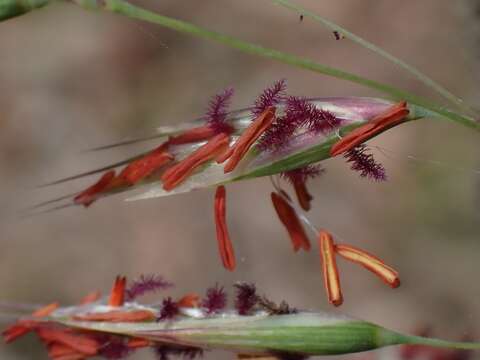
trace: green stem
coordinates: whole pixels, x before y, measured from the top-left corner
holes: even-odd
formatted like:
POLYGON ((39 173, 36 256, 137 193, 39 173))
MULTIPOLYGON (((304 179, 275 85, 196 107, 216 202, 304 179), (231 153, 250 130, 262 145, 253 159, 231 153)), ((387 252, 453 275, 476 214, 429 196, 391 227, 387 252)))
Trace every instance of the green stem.
POLYGON ((51 2, 49 0, 0 0, 0 21, 6 20, 14 17, 19 16, 36 9, 44 6, 51 2))
POLYGON ((98 10, 103 9, 132 18, 160 25, 176 31, 211 40, 244 52, 267 58, 325 75, 359 84, 387 94, 393 98, 405 100, 412 104, 420 105, 429 111, 431 116, 446 118, 472 128, 480 130, 480 124, 470 117, 457 114, 418 96, 394 87, 378 82, 335 68, 324 65, 307 58, 300 57, 262 46, 219 33, 179 20, 160 15, 137 6, 135 6, 124 0, 75 0, 77 4, 86 8, 98 10))
POLYGON ((316 21, 319 22, 332 31, 338 31, 348 39, 354 42, 384 58, 414 75, 417 79, 427 86, 431 88, 464 111, 472 113, 476 112, 462 100, 433 80, 414 67, 410 65, 379 47, 329 20, 287 0, 270 0, 273 2, 298 13, 311 18, 316 21))

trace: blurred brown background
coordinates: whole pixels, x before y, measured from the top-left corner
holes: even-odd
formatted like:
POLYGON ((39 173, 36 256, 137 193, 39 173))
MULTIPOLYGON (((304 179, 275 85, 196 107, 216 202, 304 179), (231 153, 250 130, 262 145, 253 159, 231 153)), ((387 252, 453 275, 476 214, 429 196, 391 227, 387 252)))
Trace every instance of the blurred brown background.
MULTIPOLYGON (((340 267, 346 302, 338 311, 326 303, 317 252, 293 254, 285 233, 274 213, 269 199, 270 185, 267 178, 229 186, 228 220, 240 265, 232 275, 223 270, 218 259, 212 215, 212 190, 153 200, 125 204, 119 196, 100 201, 89 209, 74 208, 21 220, 21 210, 37 202, 84 188, 93 178, 56 187, 35 189, 39 184, 111 162, 153 146, 156 142, 97 153, 85 153, 86 149, 125 138, 160 125, 186 121, 202 114, 210 95, 232 84, 237 90, 233 108, 247 106, 264 87, 278 79, 287 77, 290 93, 307 96, 378 95, 368 89, 293 68, 160 28, 107 14, 88 13, 72 5, 55 4, 40 11, 0 24, 0 242, 0 297, 2 301, 44 303, 58 300, 65 304, 74 303, 91 289, 109 289, 116 274, 125 274, 132 278, 144 273, 159 273, 178 284, 172 294, 203 290, 217 281, 227 286, 239 280, 254 281, 261 291, 278 300, 284 299, 298 307, 343 312, 405 332, 430 324, 439 337, 458 339, 467 333, 480 340, 480 305, 479 172, 479 134, 455 124, 429 120, 402 126, 370 142, 395 152, 387 158, 380 153, 376 156, 386 167, 391 180, 379 185, 360 178, 341 160, 325 161, 328 173, 310 184, 316 201, 310 216, 318 226, 330 229, 349 242, 373 252, 400 270, 403 285, 393 292, 364 270, 342 261, 340 267), (444 165, 408 160, 408 156, 441 161, 444 165)), ((479 3, 471 0, 340 1, 296 1, 335 21, 417 67, 472 104, 479 104, 479 3)), ((348 41, 335 41, 333 35, 319 25, 266 1, 202 0, 142 1, 150 9, 248 40, 301 55, 430 97, 432 92, 389 63, 348 41)), ((0 359, 47 359, 36 340, 29 338, 8 347, 0 345, 0 359)), ((229 359, 228 353, 207 353, 209 359, 229 359)), ((138 352, 132 359, 152 359, 149 353, 138 352)))

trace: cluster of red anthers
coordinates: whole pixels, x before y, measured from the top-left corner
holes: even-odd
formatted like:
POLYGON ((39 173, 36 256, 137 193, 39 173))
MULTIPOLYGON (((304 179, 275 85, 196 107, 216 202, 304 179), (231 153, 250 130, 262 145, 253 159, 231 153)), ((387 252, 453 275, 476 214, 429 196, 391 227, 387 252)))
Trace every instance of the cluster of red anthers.
MULTIPOLYGON (((27 319, 21 319, 6 329, 2 334, 6 343, 10 343, 33 331, 46 346, 50 358, 56 360, 81 360, 97 356, 109 359, 122 359, 129 355, 135 350, 143 348, 151 348, 160 360, 168 359, 170 355, 179 355, 192 359, 203 352, 201 348, 156 343, 151 340, 124 335, 114 335, 91 330, 87 331, 55 325, 48 319, 59 307, 58 303, 53 303, 36 311, 27 319)), ((214 316, 225 310, 227 303, 227 296, 224 288, 218 285, 208 289, 203 300, 198 294, 190 293, 176 300, 169 297, 163 299, 161 306, 157 307, 138 307, 127 306, 126 298, 132 301, 149 292, 165 289, 171 285, 160 277, 150 276, 140 278, 127 288, 126 277, 117 277, 107 302, 110 310, 106 311, 99 292, 94 292, 86 296, 80 303, 79 312, 71 315, 72 320, 88 322, 128 322, 171 321, 193 309, 201 311, 204 316, 214 316), (103 305, 101 311, 93 311, 94 307, 87 307, 95 304, 103 305), (91 312, 84 313, 85 305, 91 312)), ((246 283, 238 283, 234 286, 236 291, 235 308, 238 315, 251 315, 257 311, 263 311, 273 315, 289 314, 297 311, 283 302, 278 305, 264 297, 257 295, 255 285, 246 283)))
MULTIPOLYGON (((227 123, 227 108, 233 93, 233 89, 228 89, 214 97, 205 116, 206 124, 186 131, 170 138, 152 151, 128 164, 117 176, 114 169, 104 174, 98 182, 79 194, 74 199, 75 203, 88 206, 99 197, 119 186, 131 186, 161 170, 161 179, 165 190, 170 191, 179 185, 203 165, 212 161, 223 164, 225 173, 233 171, 251 148, 255 146, 259 151, 276 151, 287 145, 299 129, 316 133, 330 134, 342 124, 342 120, 335 117, 332 113, 318 108, 307 99, 285 95, 285 81, 281 80, 263 92, 257 99, 252 110, 253 121, 238 137, 231 145, 231 135, 236 131, 231 124, 227 123), (207 142, 178 162, 168 150, 171 145, 185 144, 200 141, 207 142), (280 103, 284 106, 282 115, 276 116, 276 108, 280 103)), ((384 180, 386 176, 383 167, 375 162, 372 156, 365 152, 364 142, 383 131, 405 120, 409 112, 405 102, 400 102, 349 133, 333 145, 330 152, 331 156, 344 155, 352 165, 352 169, 359 171, 361 175, 377 180, 384 180)), ((359 263, 380 276, 393 288, 399 284, 396 272, 371 255, 361 250, 339 245, 335 247, 331 242, 322 240, 321 249, 326 286, 331 303, 338 305, 342 302, 337 273, 333 254, 337 254, 359 263)), ((274 207, 281 221, 285 226, 292 240, 294 251, 310 249, 310 243, 302 226, 303 217, 299 218, 291 200, 284 191, 278 189, 271 197, 274 207)), ((218 186, 215 194, 214 207, 219 253, 225 268, 231 271, 235 270, 236 264, 233 247, 227 227, 226 216, 226 191, 224 186, 218 186)), ((302 210, 309 211, 312 198, 306 187, 307 180, 320 174, 323 170, 317 166, 308 165, 282 174, 293 186, 302 210)), ((326 238, 322 233, 318 235, 320 239, 326 238)))

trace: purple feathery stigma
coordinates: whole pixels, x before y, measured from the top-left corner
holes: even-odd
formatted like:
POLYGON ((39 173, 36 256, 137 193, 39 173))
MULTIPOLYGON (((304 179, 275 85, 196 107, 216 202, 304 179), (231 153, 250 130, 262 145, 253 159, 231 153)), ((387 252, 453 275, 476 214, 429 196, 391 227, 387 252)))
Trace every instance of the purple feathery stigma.
POLYGON ((360 177, 366 177, 373 180, 378 181, 386 181, 387 177, 385 169, 382 164, 378 163, 374 158, 373 155, 366 152, 367 149, 365 145, 360 145, 346 152, 344 156, 348 162, 352 163, 351 169, 360 172, 360 177))

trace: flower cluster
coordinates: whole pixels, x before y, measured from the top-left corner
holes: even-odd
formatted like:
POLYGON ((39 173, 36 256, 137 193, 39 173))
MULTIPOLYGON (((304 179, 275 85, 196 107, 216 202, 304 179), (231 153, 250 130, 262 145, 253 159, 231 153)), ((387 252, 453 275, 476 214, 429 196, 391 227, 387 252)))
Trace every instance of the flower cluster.
MULTIPOLYGON (((57 324, 53 320, 57 311, 63 314, 57 302, 36 310, 27 320, 19 320, 2 332, 5 342, 10 343, 33 331, 46 346, 50 358, 54 360, 67 360, 76 359, 81 360, 97 356, 107 359, 124 359, 139 348, 151 348, 159 360, 167 359, 171 356, 181 356, 192 359, 203 354, 203 348, 158 342, 135 336, 113 334, 102 331, 87 331, 57 324)), ((98 293, 92 293, 86 296, 77 307, 69 307, 68 316, 70 320, 91 323, 136 323, 174 321, 180 318, 188 317, 193 310, 197 317, 205 318, 218 316, 225 311, 227 304, 227 295, 223 287, 217 285, 207 289, 205 297, 201 300, 199 295, 190 293, 176 300, 169 296, 165 297, 159 307, 149 307, 124 300, 131 298, 132 289, 142 289, 141 294, 167 289, 165 284, 172 285, 159 276, 142 276, 128 287, 125 277, 117 277, 107 301, 102 300, 98 293), (154 282, 161 286, 150 286, 154 282)), ((258 296, 254 284, 238 283, 235 287, 235 312, 241 317, 263 311, 268 314, 275 315, 293 313, 284 301, 279 306, 265 297, 258 296)))
MULTIPOLYGON (((220 168, 224 174, 230 174, 245 166, 253 155, 260 153, 270 154, 280 152, 303 136, 331 138, 330 156, 344 155, 353 168, 362 176, 377 180, 386 180, 385 169, 373 159, 372 155, 367 153, 363 143, 383 131, 404 121, 409 113, 406 102, 401 102, 389 107, 383 104, 383 110, 375 112, 363 123, 341 137, 339 128, 346 122, 343 118, 305 98, 286 95, 286 80, 280 80, 262 92, 254 102, 254 106, 249 110, 251 120, 242 127, 229 120, 228 106, 233 95, 233 89, 229 88, 213 97, 203 118, 204 122, 192 124, 187 129, 172 135, 153 150, 130 161, 118 174, 112 169, 103 174, 99 181, 74 197, 74 203, 88 207, 98 198, 133 186, 153 177, 160 179, 163 191, 172 192, 194 175, 212 164, 220 168), (188 150, 179 157, 175 152, 178 146, 187 146, 188 150)), ((321 165, 303 164, 280 174, 294 189, 300 210, 279 182, 272 181, 276 190, 271 195, 272 204, 281 222, 287 231, 295 252, 301 249, 309 252, 311 244, 303 225, 311 226, 319 242, 324 280, 330 302, 335 305, 340 305, 342 300, 338 273, 334 256, 339 255, 360 264, 378 275, 393 287, 398 286, 398 274, 378 259, 360 249, 354 249, 346 245, 333 243, 327 231, 318 231, 310 225, 308 218, 300 212, 310 210, 313 198, 307 188, 307 182, 323 173, 321 165)), ((225 185, 218 181, 214 201, 214 215, 219 254, 224 268, 233 272, 236 267, 235 251, 227 225, 227 195, 225 185)), ((162 279, 142 279, 129 290, 127 298, 131 300, 149 290, 165 288, 169 286, 162 279)), ((164 305, 164 312, 160 317, 165 319, 174 316, 177 310, 173 301, 166 299, 164 305)), ((211 296, 212 304, 207 306, 214 311, 222 302, 222 289, 218 288, 211 296)))

